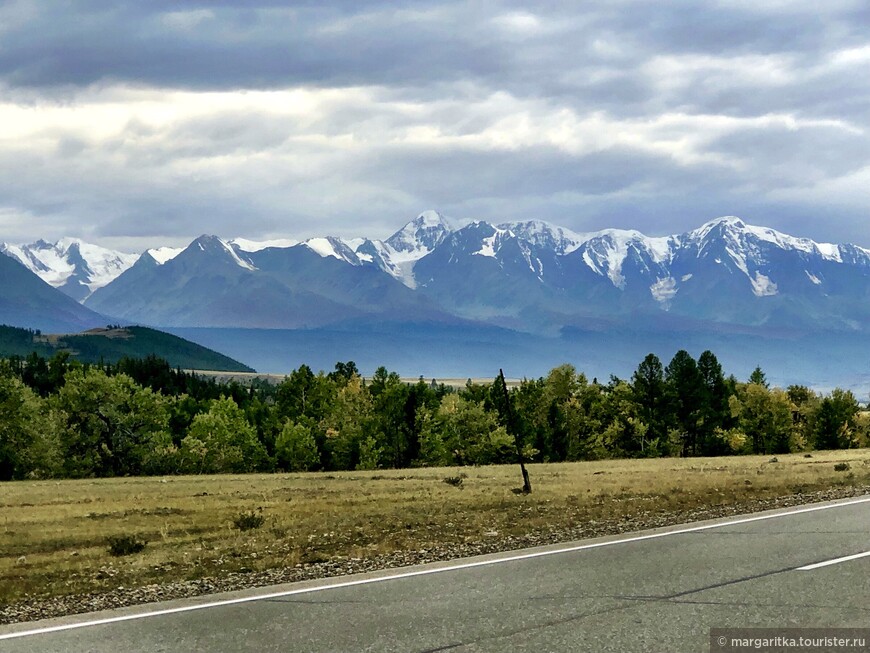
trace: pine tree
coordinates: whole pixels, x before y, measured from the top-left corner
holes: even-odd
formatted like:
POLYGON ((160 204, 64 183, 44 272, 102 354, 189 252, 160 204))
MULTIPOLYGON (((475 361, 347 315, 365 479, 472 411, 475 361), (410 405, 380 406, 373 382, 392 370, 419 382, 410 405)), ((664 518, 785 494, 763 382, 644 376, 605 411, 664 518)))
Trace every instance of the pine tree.
POLYGON ((749 379, 749 383, 760 385, 765 388, 769 388, 769 384, 767 380, 766 376, 760 366, 757 366, 750 375, 749 379))
POLYGON ((698 446, 699 422, 701 416, 703 383, 695 360, 686 350, 679 350, 665 369, 665 377, 674 428, 676 428, 682 441, 682 455, 697 455, 698 446))
POLYGON ((638 407, 639 417, 647 427, 646 438, 650 445, 656 448, 667 439, 668 428, 667 417, 667 400, 663 366, 659 358, 655 354, 651 353, 646 356, 632 376, 631 385, 634 400, 638 407))

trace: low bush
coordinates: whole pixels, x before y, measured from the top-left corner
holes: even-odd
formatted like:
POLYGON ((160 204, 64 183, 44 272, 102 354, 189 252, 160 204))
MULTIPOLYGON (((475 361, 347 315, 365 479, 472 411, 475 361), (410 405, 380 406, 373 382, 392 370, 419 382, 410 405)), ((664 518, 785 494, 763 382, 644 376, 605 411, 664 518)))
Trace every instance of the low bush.
POLYGON ((111 536, 107 539, 109 552, 113 556, 118 557, 135 554, 140 552, 146 547, 146 541, 134 535, 120 535, 118 536, 111 536))
POLYGON ((233 522, 234 528, 244 532, 245 531, 259 529, 265 522, 265 517, 258 512, 252 510, 241 513, 234 518, 233 522))

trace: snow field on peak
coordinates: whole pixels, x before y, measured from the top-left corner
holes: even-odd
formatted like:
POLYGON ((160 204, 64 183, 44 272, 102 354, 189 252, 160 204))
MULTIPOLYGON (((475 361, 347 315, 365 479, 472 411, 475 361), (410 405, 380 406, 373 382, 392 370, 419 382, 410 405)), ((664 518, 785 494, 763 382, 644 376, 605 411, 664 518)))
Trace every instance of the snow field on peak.
POLYGON ((75 273, 75 267, 54 248, 35 249, 35 245, 4 245, 4 251, 20 262, 50 285, 56 287, 61 286, 75 273))
POLYGON ((577 233, 565 228, 540 220, 500 223, 496 228, 506 230, 521 239, 539 247, 545 247, 552 246, 557 254, 568 254, 576 250, 589 240, 599 234, 595 233, 577 233))
POLYGON ((159 264, 162 265, 179 255, 186 248, 161 247, 159 248, 153 248, 145 251, 159 264))
POLYGON ((84 283, 91 292, 110 283, 139 259, 138 255, 119 252, 88 243, 79 239, 66 237, 53 244, 42 241, 24 245, 3 245, 2 250, 13 256, 47 283, 55 287, 62 286, 78 273, 81 273, 84 283), (73 248, 77 249, 78 255, 72 252, 73 248), (84 267, 79 267, 80 262, 84 267))
POLYGON ((79 243, 79 252, 86 262, 91 273, 87 285, 91 292, 108 284, 129 268, 138 260, 139 256, 135 254, 126 254, 105 249, 101 247, 85 243, 79 243))
POLYGON ((344 261, 353 265, 358 265, 358 261, 352 248, 345 242, 338 238, 332 237, 316 237, 307 240, 301 243, 324 258, 331 257, 344 261))
POLYGON ((235 238, 227 242, 232 246, 238 247, 242 251, 250 253, 254 253, 269 248, 288 248, 297 245, 298 241, 290 239, 275 239, 260 241, 249 240, 244 238, 235 238))
POLYGON ((475 255, 492 258, 496 257, 497 253, 496 245, 498 244, 500 249, 500 241, 503 236, 513 237, 515 235, 508 230, 495 227, 492 235, 483 239, 481 249, 472 253, 475 255))

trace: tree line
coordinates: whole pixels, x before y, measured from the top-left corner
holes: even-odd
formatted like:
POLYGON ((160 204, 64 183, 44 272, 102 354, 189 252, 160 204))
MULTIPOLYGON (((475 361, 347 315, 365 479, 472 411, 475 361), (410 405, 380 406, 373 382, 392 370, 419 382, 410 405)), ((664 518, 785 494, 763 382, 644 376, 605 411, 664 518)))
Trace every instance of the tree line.
POLYGON ((382 367, 369 379, 362 379, 354 362, 338 363, 333 371, 316 373, 303 364, 278 384, 255 380, 248 384, 222 382, 174 369, 161 358, 123 359, 115 364, 83 365, 61 352, 48 360, 35 354, 0 361, 0 480, 269 471, 338 470, 486 464, 516 462, 518 449, 526 461, 548 462, 627 457, 692 456, 782 453, 867 446, 870 439, 870 420, 851 392, 838 389, 823 395, 801 385, 772 389, 759 368, 745 383, 725 374, 714 354, 706 350, 697 360, 680 350, 666 366, 653 353, 647 356, 628 380, 611 377, 607 383, 589 379, 570 365, 557 366, 542 378, 526 379, 506 393, 500 379, 456 389, 434 382, 407 383, 382 367))

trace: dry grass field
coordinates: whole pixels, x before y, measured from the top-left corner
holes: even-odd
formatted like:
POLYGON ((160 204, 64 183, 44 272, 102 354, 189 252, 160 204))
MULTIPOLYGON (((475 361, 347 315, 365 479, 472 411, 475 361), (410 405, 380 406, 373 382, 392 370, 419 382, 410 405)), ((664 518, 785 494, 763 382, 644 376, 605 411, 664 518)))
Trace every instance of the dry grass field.
POLYGON ((522 484, 517 466, 266 475, 133 478, 5 483, 0 488, 0 605, 61 595, 135 587, 155 583, 314 563, 337 558, 365 558, 400 550, 417 550, 493 537, 545 533, 635 515, 666 514, 710 506, 739 505, 756 500, 870 482, 870 449, 781 456, 774 463, 767 457, 606 461, 529 466, 534 492, 527 497, 511 491, 522 484), (108 552, 107 538, 130 534, 148 543, 140 553, 115 557, 108 552), (262 526, 244 531, 233 524, 243 513, 263 516, 262 526), (848 463, 848 470, 835 470, 836 463, 848 463))

